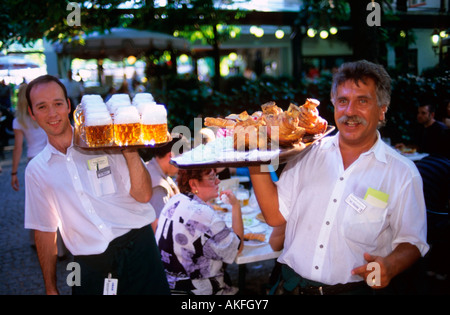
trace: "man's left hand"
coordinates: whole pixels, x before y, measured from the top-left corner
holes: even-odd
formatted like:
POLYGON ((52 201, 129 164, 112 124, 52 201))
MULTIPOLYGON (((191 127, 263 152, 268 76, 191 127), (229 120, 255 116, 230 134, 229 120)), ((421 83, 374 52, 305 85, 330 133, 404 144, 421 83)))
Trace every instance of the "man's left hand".
POLYGON ((372 255, 368 253, 364 253, 364 258, 368 263, 361 266, 355 268, 351 271, 352 275, 358 275, 362 277, 366 282, 369 286, 375 289, 379 289, 387 287, 389 283, 392 278, 389 274, 388 262, 385 257, 377 256, 372 255))

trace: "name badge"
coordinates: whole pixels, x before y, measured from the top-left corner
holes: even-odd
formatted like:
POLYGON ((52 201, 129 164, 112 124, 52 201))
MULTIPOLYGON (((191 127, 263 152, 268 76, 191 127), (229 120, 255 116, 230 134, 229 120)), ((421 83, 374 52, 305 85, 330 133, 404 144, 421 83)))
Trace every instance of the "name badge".
POLYGON ((111 277, 111 273, 109 273, 107 278, 104 279, 104 284, 103 295, 117 295, 118 281, 118 279, 112 278, 111 277))
POLYGON ((100 169, 96 171, 97 173, 97 178, 101 178, 111 174, 111 168, 112 167, 108 166, 107 167, 100 169))
POLYGON ((361 202, 352 192, 345 200, 345 202, 349 205, 355 210, 359 213, 360 213, 365 210, 366 206, 363 202, 361 202))
POLYGON ((101 156, 103 157, 99 157, 91 159, 87 161, 89 170, 98 170, 103 169, 109 166, 108 157, 106 156, 101 156))
POLYGON ((369 187, 364 198, 365 201, 369 204, 376 207, 381 208, 386 208, 388 203, 389 195, 381 191, 379 191, 369 187))

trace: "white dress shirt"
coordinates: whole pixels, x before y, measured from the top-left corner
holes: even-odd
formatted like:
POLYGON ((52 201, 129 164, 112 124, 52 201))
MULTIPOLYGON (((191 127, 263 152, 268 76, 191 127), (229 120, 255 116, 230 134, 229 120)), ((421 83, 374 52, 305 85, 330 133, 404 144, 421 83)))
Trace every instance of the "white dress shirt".
POLYGON ((25 176, 26 183, 25 218, 25 228, 33 229, 47 232, 55 232, 59 228, 63 239, 66 246, 73 255, 86 255, 102 253, 113 239, 126 233, 132 229, 140 228, 153 222, 155 218, 154 210, 149 203, 140 203, 131 197, 129 193, 131 187, 128 168, 124 157, 121 152, 93 151, 81 150, 73 146, 69 147, 65 155, 48 143, 41 153, 31 160, 26 169, 25 176), (92 162, 99 158, 102 162, 99 174, 92 162), (88 166, 91 160, 91 170, 88 166))
POLYGON ((374 255, 388 256, 398 244, 406 242, 416 245, 423 256, 429 248, 426 242, 426 215, 421 176, 414 164, 381 141, 378 133, 378 140, 370 150, 364 153, 345 170, 339 148, 339 135, 328 137, 319 142, 301 159, 288 162, 277 184, 280 210, 287 222, 284 250, 279 258, 280 262, 288 265, 303 277, 330 285, 365 280, 358 276, 351 276, 351 269, 367 263, 362 256, 366 252, 374 255), (386 202, 376 199, 368 200, 364 199, 369 188, 388 198, 386 202))

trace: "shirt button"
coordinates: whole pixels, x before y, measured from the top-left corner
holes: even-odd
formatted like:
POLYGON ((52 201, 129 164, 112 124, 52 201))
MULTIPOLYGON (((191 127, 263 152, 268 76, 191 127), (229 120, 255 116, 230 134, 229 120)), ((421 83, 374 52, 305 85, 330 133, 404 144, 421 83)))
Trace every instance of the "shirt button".
POLYGON ((326 221, 326 225, 329 225, 331 223, 328 221, 326 221))
POLYGON ((336 203, 337 201, 337 199, 333 199, 333 202, 336 203))
POLYGON ((345 179, 342 177, 338 178, 342 181, 345 179))
POLYGON ((74 179, 77 180, 79 178, 76 176, 74 176, 74 179))
POLYGON ((317 270, 320 268, 317 266, 313 267, 317 270))
POLYGON ((99 227, 99 229, 103 229, 103 224, 101 224, 97 227, 99 227))
POLYGON ((70 162, 71 158, 70 160, 70 157, 67 157, 67 161, 70 162))
POLYGON ((322 249, 324 246, 322 244, 318 247, 322 249))

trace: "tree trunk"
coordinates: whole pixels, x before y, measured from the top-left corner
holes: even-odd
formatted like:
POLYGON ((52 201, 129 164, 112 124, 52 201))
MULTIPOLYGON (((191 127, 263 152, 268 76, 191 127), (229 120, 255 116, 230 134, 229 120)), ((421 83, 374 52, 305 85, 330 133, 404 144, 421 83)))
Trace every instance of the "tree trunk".
POLYGON ((292 49, 293 63, 292 75, 294 79, 296 82, 300 82, 302 78, 301 79, 302 67, 302 46, 303 34, 301 34, 301 30, 299 26, 295 26, 293 32, 295 35, 292 37, 291 42, 292 49))
POLYGON ((367 10, 367 4, 372 2, 369 0, 348 0, 351 8, 351 21, 353 32, 353 56, 354 60, 359 60, 364 59, 373 62, 379 63, 379 47, 378 43, 379 39, 378 30, 378 26, 369 26, 367 22, 367 17, 372 12, 367 10))
POLYGON ((217 27, 215 24, 213 27, 214 38, 213 47, 214 68, 213 87, 215 90, 219 91, 220 89, 220 50, 219 46, 218 37, 217 27))

